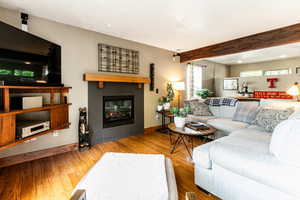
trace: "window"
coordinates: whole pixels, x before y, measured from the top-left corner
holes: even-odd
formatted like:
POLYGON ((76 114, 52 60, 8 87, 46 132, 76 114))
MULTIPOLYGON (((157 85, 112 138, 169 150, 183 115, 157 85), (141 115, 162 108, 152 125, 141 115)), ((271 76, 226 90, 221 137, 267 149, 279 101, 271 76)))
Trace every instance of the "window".
POLYGON ((264 76, 272 76, 276 75, 274 76, 279 75, 286 75, 290 74, 290 69, 277 69, 275 70, 265 70, 264 72, 264 76))
POLYGON ((186 91, 187 95, 187 99, 192 99, 190 98, 196 97, 196 93, 197 91, 202 89, 202 78, 203 66, 200 65, 188 64, 187 69, 187 80, 186 78, 187 84, 187 89, 186 91))
POLYGON ((286 75, 291 74, 291 69, 274 69, 270 70, 258 70, 248 71, 240 72, 240 77, 249 77, 266 76, 271 76, 282 75, 286 75))
POLYGON ((263 75, 263 71, 261 70, 256 70, 254 71, 248 71, 240 72, 240 77, 251 77, 262 76, 263 75))

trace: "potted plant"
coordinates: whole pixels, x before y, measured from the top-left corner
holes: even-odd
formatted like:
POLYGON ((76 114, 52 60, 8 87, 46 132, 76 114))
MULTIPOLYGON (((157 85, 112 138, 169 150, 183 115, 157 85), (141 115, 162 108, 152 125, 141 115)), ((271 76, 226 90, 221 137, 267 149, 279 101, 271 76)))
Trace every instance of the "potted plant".
POLYGON ((170 101, 168 97, 163 96, 162 98, 163 106, 164 111, 165 110, 169 110, 170 108, 170 101))
POLYGON ((167 93, 166 98, 167 96, 168 102, 169 102, 173 101, 175 93, 174 95, 174 91, 171 83, 168 83, 167 86, 167 93))
POLYGON ((159 111, 163 110, 163 105, 164 101, 163 103, 163 97, 160 97, 158 100, 157 111, 159 111))
POLYGON ((171 106, 170 102, 173 101, 174 96, 174 92, 172 86, 171 82, 170 84, 169 82, 167 85, 167 94, 164 98, 163 96, 163 103, 164 101, 163 106, 164 110, 169 110, 170 108, 170 104, 171 106))
POLYGON ((174 122, 176 127, 179 128, 183 128, 185 126, 187 114, 190 112, 190 108, 188 107, 180 108, 176 107, 172 107, 170 110, 171 112, 174 116, 174 122))
POLYGON ((210 90, 205 88, 205 89, 198 90, 196 93, 196 95, 202 98, 203 99, 205 99, 213 94, 214 93, 210 90))

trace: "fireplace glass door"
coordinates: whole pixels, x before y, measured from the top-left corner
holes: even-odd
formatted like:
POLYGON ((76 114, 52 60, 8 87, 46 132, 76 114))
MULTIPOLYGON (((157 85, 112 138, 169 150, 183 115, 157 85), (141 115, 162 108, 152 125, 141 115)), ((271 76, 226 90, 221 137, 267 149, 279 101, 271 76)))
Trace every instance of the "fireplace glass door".
POLYGON ((113 127, 127 124, 131 124, 134 123, 134 96, 104 96, 103 99, 103 128, 113 127))

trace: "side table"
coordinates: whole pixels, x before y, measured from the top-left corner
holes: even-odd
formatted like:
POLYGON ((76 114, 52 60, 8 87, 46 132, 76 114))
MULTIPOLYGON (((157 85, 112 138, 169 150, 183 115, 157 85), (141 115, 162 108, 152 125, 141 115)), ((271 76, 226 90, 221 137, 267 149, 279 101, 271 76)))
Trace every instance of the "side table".
POLYGON ((174 118, 174 117, 170 111, 168 110, 163 110, 159 111, 155 111, 161 115, 161 127, 155 131, 157 131, 163 133, 168 133, 169 130, 166 123, 166 118, 169 118, 171 123, 173 122, 174 118))

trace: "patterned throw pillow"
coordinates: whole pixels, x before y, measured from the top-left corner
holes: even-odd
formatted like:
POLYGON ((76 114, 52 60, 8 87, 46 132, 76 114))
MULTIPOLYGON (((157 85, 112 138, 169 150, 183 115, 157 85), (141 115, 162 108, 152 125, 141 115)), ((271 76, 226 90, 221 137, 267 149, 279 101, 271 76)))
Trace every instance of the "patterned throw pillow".
POLYGON ((236 109, 233 119, 233 121, 238 121, 247 123, 251 124, 255 118, 258 110, 258 106, 259 106, 258 102, 239 102, 236 109))
POLYGON ((288 119, 289 116, 294 112, 294 108, 279 109, 271 108, 260 108, 253 123, 253 124, 261 127, 264 128, 265 131, 269 132, 273 132, 273 131, 278 124, 283 121, 288 119))
POLYGON ((189 102, 191 110, 193 114, 193 115, 200 116, 212 116, 212 114, 209 109, 209 106, 203 102, 199 101, 191 101, 189 102))

